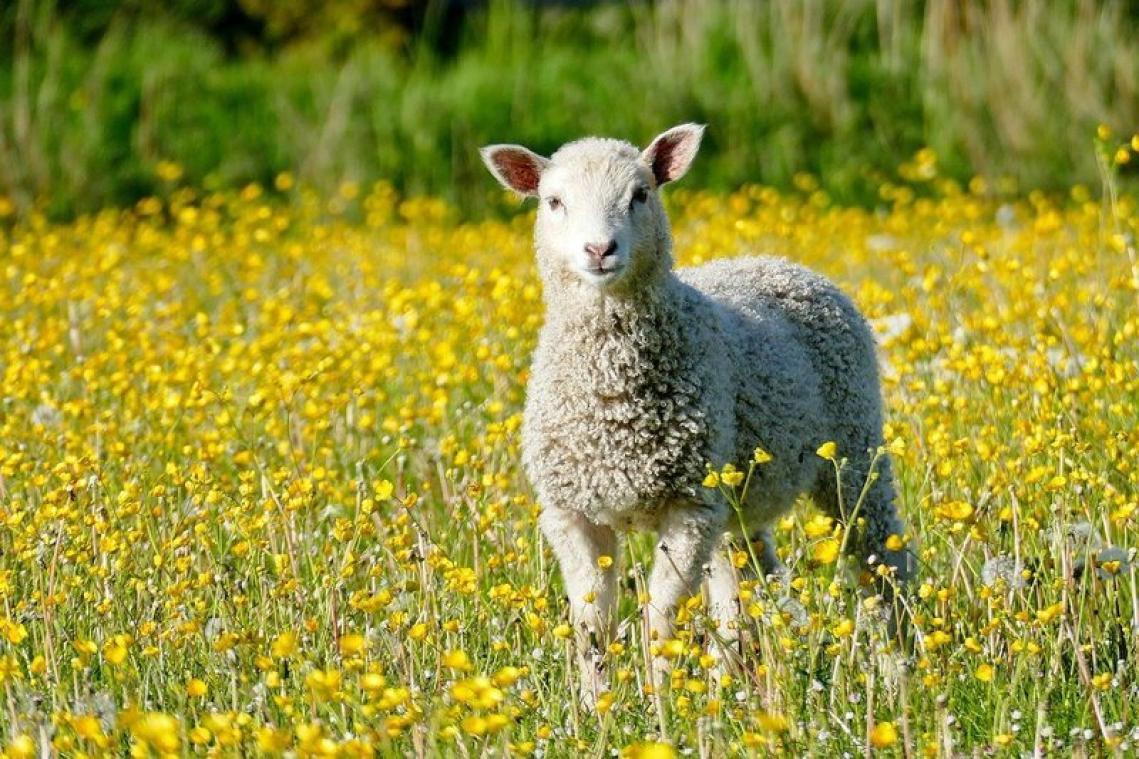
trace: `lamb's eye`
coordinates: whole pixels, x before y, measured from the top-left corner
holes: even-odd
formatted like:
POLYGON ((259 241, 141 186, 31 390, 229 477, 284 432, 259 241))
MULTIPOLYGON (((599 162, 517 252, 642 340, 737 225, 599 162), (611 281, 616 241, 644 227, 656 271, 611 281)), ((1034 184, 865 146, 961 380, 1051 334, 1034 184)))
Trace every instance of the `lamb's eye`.
POLYGON ((647 189, 643 187, 639 187, 633 193, 630 204, 631 209, 635 204, 644 203, 647 199, 648 193, 647 189))
POLYGON ((556 211, 562 208, 563 206, 561 199, 555 196, 550 196, 547 200, 548 207, 552 210, 556 211))

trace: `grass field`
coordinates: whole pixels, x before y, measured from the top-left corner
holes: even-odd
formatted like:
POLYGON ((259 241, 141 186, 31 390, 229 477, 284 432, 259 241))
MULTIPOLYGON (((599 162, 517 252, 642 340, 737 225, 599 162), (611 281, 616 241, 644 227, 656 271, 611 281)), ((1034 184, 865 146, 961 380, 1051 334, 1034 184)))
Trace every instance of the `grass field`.
POLYGON ((609 649, 614 689, 589 711, 575 704, 565 600, 518 462, 519 409, 542 302, 530 251, 529 211, 505 222, 462 223, 442 200, 400 198, 389 188, 346 185, 330 198, 299 190, 295 205, 268 202, 261 188, 205 196, 189 190, 59 225, 0 216, 0 690, 0 741, 9 757, 34 757, 48 742, 65 756, 289 753, 305 756, 537 754, 652 757, 757 752, 954 756, 975 752, 1101 754, 1139 745, 1136 550, 1139 426, 1139 209, 1133 196, 1115 194, 1112 165, 1131 153, 1103 133, 1104 188, 1072 188, 1068 198, 994 201, 980 180, 965 188, 937 178, 936 155, 922 152, 905 170, 916 182, 882 185, 880 212, 833 206, 806 175, 792 194, 751 186, 726 196, 676 189, 669 197, 682 264, 755 250, 787 256, 831 274, 860 303, 882 334, 889 445, 897 460, 903 513, 921 566, 911 594, 915 648, 909 655, 887 640, 846 559, 834 556, 840 532, 807 505, 778 525, 778 547, 794 574, 790 591, 749 582, 742 591, 748 668, 721 682, 711 680, 699 598, 682 610, 670 689, 650 693, 636 594, 652 547, 642 538, 617 557, 627 579, 625 637, 609 649))

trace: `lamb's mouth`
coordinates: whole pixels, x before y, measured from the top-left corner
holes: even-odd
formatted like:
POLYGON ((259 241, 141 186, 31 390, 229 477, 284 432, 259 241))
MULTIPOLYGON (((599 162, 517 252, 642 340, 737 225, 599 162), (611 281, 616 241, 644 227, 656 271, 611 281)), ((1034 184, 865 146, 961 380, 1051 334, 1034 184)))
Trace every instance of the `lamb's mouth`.
POLYGON ((612 268, 588 267, 581 271, 586 277, 590 281, 597 284, 603 284, 613 281, 626 268, 622 263, 612 268))

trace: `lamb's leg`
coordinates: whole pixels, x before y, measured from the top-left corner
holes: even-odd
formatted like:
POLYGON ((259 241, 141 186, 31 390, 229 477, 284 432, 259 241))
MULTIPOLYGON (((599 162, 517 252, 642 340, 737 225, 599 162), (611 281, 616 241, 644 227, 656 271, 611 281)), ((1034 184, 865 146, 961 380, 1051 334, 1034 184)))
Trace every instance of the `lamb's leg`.
MULTIPOLYGON (((702 579, 702 568, 709 561, 712 550, 722 537, 725 525, 725 508, 719 505, 687 502, 671 505, 665 508, 658 525, 658 539, 648 586, 650 598, 647 608, 648 634, 658 645, 671 637, 674 618, 681 598, 696 592, 702 579)), ((654 685, 661 687, 669 668, 667 660, 659 655, 653 661, 654 685)))
POLYGON ((847 548, 863 560, 863 569, 873 572, 877 579, 875 586, 887 602, 889 628, 892 636, 903 637, 906 624, 904 602, 897 598, 897 593, 911 577, 915 563, 913 554, 905 547, 895 551, 887 546, 892 535, 903 536, 906 528, 897 512, 892 467, 889 455, 881 455, 874 464, 871 475, 872 454, 852 455, 841 472, 842 497, 840 505, 838 486, 833 469, 824 468, 814 494, 815 502, 832 517, 845 524, 851 521, 862 524, 862 529, 848 523, 846 528, 854 530, 847 548), (867 474, 875 478, 866 486, 867 474), (886 577, 879 572, 884 566, 886 577), (875 564, 868 564, 872 556, 875 564))
POLYGON ((616 619, 616 567, 603 569, 597 564, 601 555, 616 558, 617 542, 615 533, 611 528, 593 523, 577 512, 547 507, 540 515, 539 524, 559 563, 570 606, 570 620, 575 633, 575 645, 581 678, 579 687, 583 700, 592 705, 601 692, 608 689, 604 669, 604 654, 613 637, 616 619))
POLYGON ((716 624, 715 636, 718 650, 717 664, 712 672, 718 677, 729 672, 733 664, 739 662, 739 584, 737 571, 731 560, 731 543, 725 541, 714 549, 707 570, 708 615, 716 624))
MULTIPOLYGON (((739 600, 739 581, 741 576, 751 576, 750 565, 738 571, 732 561, 732 555, 738 547, 729 535, 722 545, 714 550, 707 569, 707 585, 710 616, 717 626, 716 634, 720 656, 713 672, 716 678, 731 671, 732 662, 739 664, 742 657, 739 647, 739 616, 742 611, 739 600)), ((750 541, 763 577, 777 579, 786 584, 789 580, 789 570, 777 554, 770 527, 766 526, 751 531, 750 541)))
MULTIPOLYGON (((830 467, 823 468, 814 496, 817 503, 826 513, 856 532, 852 533, 848 548, 865 560, 874 557, 876 563, 884 564, 889 570, 895 583, 904 583, 912 572, 912 557, 907 550, 891 550, 886 545, 892 535, 903 536, 905 528, 897 512, 895 504, 896 499, 891 462, 888 455, 882 455, 874 462, 869 452, 851 454, 841 472, 841 504, 835 473, 830 467), (863 525, 861 529, 848 523, 852 518, 863 525), (867 476, 873 476, 874 480, 866 487, 867 476)), ((863 568, 873 571, 878 568, 867 565, 863 568)))
POLYGON ((757 556, 764 578, 773 577, 783 579, 789 575, 789 571, 776 552, 774 539, 770 527, 765 526, 753 532, 750 538, 753 547, 757 552, 757 556))

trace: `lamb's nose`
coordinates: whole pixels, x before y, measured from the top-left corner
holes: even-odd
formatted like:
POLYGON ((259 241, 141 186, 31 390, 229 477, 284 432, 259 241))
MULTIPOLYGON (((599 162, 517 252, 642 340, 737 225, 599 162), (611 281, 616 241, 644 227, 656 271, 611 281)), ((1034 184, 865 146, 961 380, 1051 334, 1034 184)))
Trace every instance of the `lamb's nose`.
POLYGON ((617 240, 610 240, 603 243, 589 243, 585 244, 584 249, 589 256, 596 261, 600 262, 605 258, 615 253, 617 249, 617 240))

